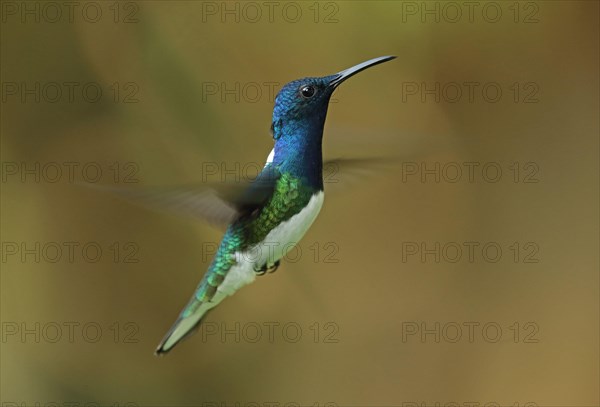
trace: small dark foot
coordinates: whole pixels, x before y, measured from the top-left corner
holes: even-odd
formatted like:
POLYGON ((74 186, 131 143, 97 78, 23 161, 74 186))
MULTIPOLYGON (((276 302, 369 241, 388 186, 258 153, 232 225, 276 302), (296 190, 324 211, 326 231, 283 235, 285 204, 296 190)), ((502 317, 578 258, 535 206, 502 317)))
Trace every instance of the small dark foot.
POLYGON ((255 269, 255 272, 257 276, 261 276, 267 273, 274 273, 278 268, 280 264, 279 260, 275 262, 275 263, 263 265, 260 269, 255 269))

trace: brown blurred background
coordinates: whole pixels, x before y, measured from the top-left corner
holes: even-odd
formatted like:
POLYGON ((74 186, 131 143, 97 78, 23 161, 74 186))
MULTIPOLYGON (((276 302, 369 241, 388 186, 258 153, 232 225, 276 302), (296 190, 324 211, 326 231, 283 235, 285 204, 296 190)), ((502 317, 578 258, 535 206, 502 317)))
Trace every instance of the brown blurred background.
POLYGON ((1 392, 3 405, 93 402, 104 405, 195 406, 217 403, 374 406, 477 402, 514 406, 595 406, 599 405, 598 152, 598 3, 593 1, 497 2, 299 2, 270 4, 231 2, 77 2, 73 9, 60 3, 3 1, 1 38, 2 134, 1 392), (330 106, 325 135, 326 157, 396 155, 403 163, 339 189, 327 183, 327 200, 318 219, 301 244, 301 255, 226 301, 206 319, 214 333, 204 330, 160 360, 151 354, 209 265, 211 244, 218 243, 222 233, 194 220, 149 211, 75 184, 93 179, 112 186, 181 184, 221 178, 211 172, 215 164, 252 172, 270 151, 271 88, 300 77, 330 74, 370 58, 390 54, 399 58, 355 76, 341 87, 330 106), (273 322, 274 336, 270 341, 268 324, 273 322))

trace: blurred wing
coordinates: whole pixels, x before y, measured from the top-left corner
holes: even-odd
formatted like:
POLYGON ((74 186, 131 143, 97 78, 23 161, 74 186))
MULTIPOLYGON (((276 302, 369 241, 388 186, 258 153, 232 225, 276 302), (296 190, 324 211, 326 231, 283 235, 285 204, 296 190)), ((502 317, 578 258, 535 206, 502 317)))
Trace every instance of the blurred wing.
POLYGON ((169 187, 114 187, 91 184, 83 184, 87 187, 112 194, 129 202, 152 209, 162 211, 168 211, 176 214, 189 216, 201 219, 214 226, 226 225, 236 217, 237 213, 235 207, 221 198, 215 190, 205 187, 192 185, 169 187))
POLYGON ((274 192, 277 181, 281 175, 277 168, 268 161, 264 168, 254 181, 240 189, 227 191, 224 191, 221 195, 236 208, 238 216, 244 216, 252 213, 256 210, 260 208, 270 199, 274 192))
POLYGON ((327 160, 323 164, 323 182, 326 188, 341 186, 345 187, 354 182, 359 181, 384 171, 389 170, 400 162, 400 159, 395 157, 369 157, 367 158, 343 158, 327 160))
POLYGON ((113 187, 91 184, 83 184, 84 186, 111 193, 127 201, 157 210, 167 211, 200 219, 214 226, 222 227, 227 225, 237 218, 253 212, 267 201, 273 193, 279 174, 271 165, 267 165, 255 180, 249 183, 223 184, 208 185, 204 184, 197 184, 169 187, 113 187))

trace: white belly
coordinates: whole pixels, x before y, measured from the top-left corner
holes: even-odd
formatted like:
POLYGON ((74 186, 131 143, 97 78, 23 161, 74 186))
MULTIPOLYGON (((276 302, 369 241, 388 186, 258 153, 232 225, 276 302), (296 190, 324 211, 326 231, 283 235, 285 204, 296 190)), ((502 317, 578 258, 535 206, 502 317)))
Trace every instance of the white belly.
POLYGON ((271 230, 263 242, 244 252, 235 252, 237 264, 232 267, 215 295, 222 294, 218 297, 232 294, 243 286, 253 282, 256 277, 255 269, 267 264, 271 264, 280 259, 295 246, 304 235, 316 218, 321 209, 324 198, 324 192, 320 191, 312 196, 307 206, 300 212, 271 230))

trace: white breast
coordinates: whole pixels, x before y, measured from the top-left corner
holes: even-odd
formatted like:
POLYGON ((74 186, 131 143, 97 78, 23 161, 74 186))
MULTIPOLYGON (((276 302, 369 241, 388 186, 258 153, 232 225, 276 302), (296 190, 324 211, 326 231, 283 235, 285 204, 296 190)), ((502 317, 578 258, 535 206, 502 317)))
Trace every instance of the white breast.
POLYGON ((306 232, 316 218, 321 209, 324 199, 324 192, 320 191, 311 197, 307 206, 298 213, 276 227, 266 236, 265 240, 247 251, 235 253, 237 264, 230 269, 223 283, 219 286, 218 291, 230 296, 241 287, 250 283, 256 278, 255 267, 260 267, 267 263, 271 264, 280 259, 296 245, 306 232))

